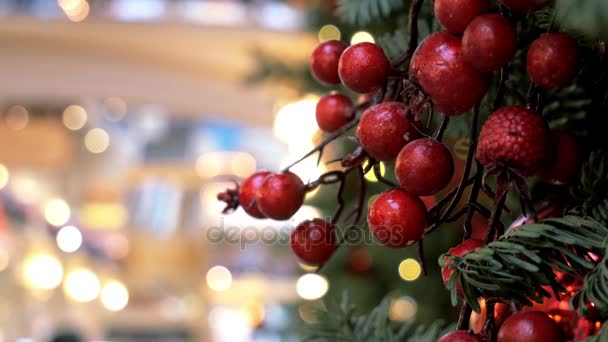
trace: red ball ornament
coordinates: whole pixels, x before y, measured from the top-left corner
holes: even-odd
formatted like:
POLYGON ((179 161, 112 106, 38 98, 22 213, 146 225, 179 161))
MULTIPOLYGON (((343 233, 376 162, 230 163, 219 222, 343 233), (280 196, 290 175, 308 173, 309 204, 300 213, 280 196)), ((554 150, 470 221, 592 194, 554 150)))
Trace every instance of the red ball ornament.
POLYGON ((371 231, 376 240, 385 245, 392 248, 402 248, 413 244, 421 239, 427 226, 427 213, 423 203, 419 198, 408 193, 402 189, 390 189, 377 196, 372 202, 369 208, 367 220, 371 231))
MULTIPOLYGON (((484 241, 480 240, 473 239, 469 239, 464 241, 458 245, 449 249, 448 254, 459 257, 461 257, 470 252, 484 245, 484 241)), ((444 284, 447 286, 448 282, 454 273, 456 271, 450 267, 452 261, 446 256, 444 259, 445 263, 441 271, 444 284)), ((457 292, 459 297, 463 296, 461 285, 459 283, 457 286, 457 292)))
POLYGON ((462 114, 478 104, 482 99, 490 86, 491 74, 481 72, 472 67, 464 58, 462 52, 462 40, 446 32, 436 32, 427 37, 418 47, 414 53, 410 66, 410 73, 430 98, 436 110, 446 115, 453 116, 462 114))
POLYGON ((290 237, 290 245, 292 250, 297 257, 307 264, 318 265, 325 263, 332 255, 336 247, 336 240, 334 232, 334 226, 330 223, 321 219, 314 219, 305 221, 299 224, 292 233, 290 237))
POLYGON ((360 144, 367 153, 373 158, 380 161, 385 161, 394 159, 405 145, 412 140, 418 137, 419 133, 414 123, 408 116, 408 108, 405 104, 398 102, 385 102, 380 104, 373 106, 366 110, 362 115, 356 131, 357 136, 360 144))
POLYGON ((546 182, 556 184, 565 184, 572 180, 579 170, 581 163, 578 145, 573 136, 566 131, 557 130, 551 132, 551 140, 555 150, 555 157, 553 162, 546 170, 541 173, 541 178, 546 182))
POLYGON ((340 84, 340 79, 338 73, 338 66, 340 57, 345 49, 347 48, 347 45, 337 40, 330 40, 321 43, 316 47, 311 56, 311 71, 314 77, 321 83, 330 85, 333 84, 340 84))
POLYGON ((454 161, 450 152, 445 145, 431 138, 424 138, 415 140, 409 143, 401 150, 396 159, 395 170, 395 175, 403 189, 412 194, 420 196, 426 196, 435 194, 449 183, 454 173, 454 161))
POLYGON ((453 34, 462 34, 471 21, 476 17, 489 9, 490 3, 488 0, 435 0, 434 7, 435 16, 441 25, 448 31, 453 34))
POLYGON ((534 41, 528 50, 527 59, 527 70, 530 77, 538 86, 547 89, 557 89, 568 85, 573 81, 578 71, 577 64, 577 44, 572 38, 565 34, 561 33, 549 33, 543 35, 534 41))
POLYGON ((440 342, 481 342, 481 339, 473 335, 468 334, 466 331, 459 330, 447 334, 442 337, 437 341, 440 342))
POLYGON ((485 166, 498 162, 517 170, 525 176, 532 176, 542 170, 548 162, 552 161, 552 152, 548 128, 540 115, 522 106, 507 106, 499 109, 490 116, 481 129, 476 154, 478 160, 485 166))
POLYGON ((497 70, 505 66, 513 57, 515 53, 517 45, 517 40, 515 28, 505 17, 497 14, 484 14, 476 18, 469 24, 464 33, 462 40, 462 51, 465 59, 474 67, 478 70, 485 72, 497 70))
POLYGON ((339 78, 346 87, 355 92, 363 94, 369 93, 382 87, 391 72, 391 64, 381 48, 373 43, 365 42, 350 46, 345 50, 340 58, 338 68, 339 78))
POLYGON ((526 311, 514 314, 505 321, 499 331, 497 341, 500 342, 558 342, 562 341, 559 328, 557 325, 546 313, 538 311, 526 311))
POLYGON ((255 200, 256 194, 257 191, 264 181, 272 172, 266 171, 260 171, 252 175, 242 182, 239 188, 239 203, 242 208, 251 216, 257 218, 264 218, 266 217, 259 209, 255 200))
POLYGON ((305 194, 305 186, 301 179, 294 173, 287 171, 288 172, 273 174, 266 178, 259 188, 256 194, 256 203, 261 212, 269 218, 277 220, 288 220, 300 208, 303 203, 305 194))
POLYGON ((351 99, 343 94, 336 93, 333 93, 322 96, 316 105, 316 120, 319 128, 325 132, 331 133, 336 131, 353 119, 353 103, 351 99))
POLYGON ((510 10, 514 12, 524 14, 533 12, 538 10, 548 5, 552 0, 499 0, 502 4, 510 10))

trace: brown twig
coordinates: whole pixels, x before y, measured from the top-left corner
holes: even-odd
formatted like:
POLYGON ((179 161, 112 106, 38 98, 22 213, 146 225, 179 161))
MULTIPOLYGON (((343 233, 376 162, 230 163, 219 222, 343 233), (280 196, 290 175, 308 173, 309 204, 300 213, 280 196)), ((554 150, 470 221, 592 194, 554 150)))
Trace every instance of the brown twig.
POLYGON ((421 9, 424 0, 412 0, 410 4, 408 19, 408 31, 409 35, 408 40, 408 46, 405 52, 398 57, 392 64, 395 69, 405 64, 408 66, 412 56, 417 47, 418 43, 419 30, 418 27, 418 19, 421 9))
POLYGON ((440 114, 442 115, 442 119, 440 124, 433 135, 433 139, 440 142, 442 141, 443 135, 447 127, 449 121, 449 117, 444 114, 440 114))

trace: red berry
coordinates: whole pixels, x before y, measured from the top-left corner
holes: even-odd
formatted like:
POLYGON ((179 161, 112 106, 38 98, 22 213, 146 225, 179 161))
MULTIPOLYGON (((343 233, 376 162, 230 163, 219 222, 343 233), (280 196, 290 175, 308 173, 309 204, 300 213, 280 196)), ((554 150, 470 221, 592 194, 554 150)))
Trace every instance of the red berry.
POLYGON ((355 92, 363 94, 369 93, 382 87, 391 72, 391 64, 380 47, 372 43, 364 42, 349 47, 345 50, 340 58, 338 69, 340 79, 346 87, 355 92))
POLYGON ((578 145, 573 137, 568 132, 560 130, 551 131, 551 140, 555 150, 555 158, 552 164, 545 170, 541 174, 541 178, 548 183, 559 184, 564 184, 569 182, 578 172, 581 163, 578 145))
POLYGON ((532 43, 528 51, 527 58, 527 71, 534 83, 543 88, 548 89, 554 89, 561 88, 571 83, 574 79, 577 73, 577 44, 572 38, 565 34, 561 33, 549 33, 541 36, 532 43))
POLYGON ((476 154, 479 161, 486 167, 495 162, 502 163, 506 166, 516 169, 525 176, 530 176, 539 172, 552 158, 549 132, 545 123, 540 115, 520 106, 507 106, 499 109, 490 116, 481 129, 476 154))
POLYGON ((385 245, 392 248, 402 248, 413 244, 421 239, 427 226, 427 213, 424 204, 419 198, 408 193, 402 189, 390 189, 377 196, 372 202, 369 208, 368 215, 368 224, 372 233, 376 240, 385 245))
POLYGON ((340 57, 343 52, 347 47, 347 45, 337 40, 330 40, 319 44, 312 53, 311 58, 311 70, 314 77, 320 82, 326 84, 340 84, 340 79, 338 73, 338 65, 340 57))
POLYGON ((557 342, 562 341, 557 324, 544 312, 536 311, 527 311, 514 314, 505 321, 499 331, 497 341, 502 342, 557 342))
POLYGON ((457 330, 457 331, 452 332, 445 335, 438 340, 438 342, 481 342, 481 340, 477 337, 473 335, 468 334, 466 331, 461 330, 457 330))
POLYGON ((251 216, 257 218, 267 218, 259 209, 255 200, 256 194, 257 191, 264 181, 272 172, 266 171, 260 171, 248 177, 245 181, 243 181, 239 188, 239 202, 241 207, 251 216))
POLYGON ((490 5, 489 0, 435 0, 434 7, 435 16, 441 25, 449 32, 455 34, 462 34, 467 26, 474 18, 488 10, 490 5))
POLYGON ((394 159, 406 144, 417 137, 419 133, 415 125, 408 116, 408 108, 405 104, 398 102, 385 102, 380 104, 373 106, 366 110, 362 115, 356 131, 357 136, 360 144, 367 153, 376 160, 385 161, 394 159))
POLYGON ((314 219, 305 221, 299 224, 292 233, 290 237, 290 245, 295 255, 304 262, 310 264, 317 265, 325 263, 331 256, 335 250, 336 244, 334 230, 334 226, 330 223, 321 219, 314 219))
POLYGON ((288 220, 300 208, 303 203, 305 192, 305 186, 301 179, 294 173, 287 171, 288 172, 273 174, 267 177, 258 189, 256 196, 256 200, 258 207, 263 214, 270 218, 277 220, 288 220))
POLYGON ((552 0, 499 0, 502 4, 512 11, 518 13, 530 13, 538 10, 548 5, 552 0))
POLYGON ((438 32, 430 35, 420 44, 414 53, 410 66, 410 75, 414 76, 419 84, 432 101, 434 109, 444 114, 452 116, 462 114, 476 105, 481 101, 490 86, 491 74, 481 72, 472 67, 464 58, 462 54, 462 44, 461 39, 446 32, 438 32))
MULTIPOLYGON (((448 254, 455 256, 461 257, 470 252, 484 245, 483 240, 469 239, 464 241, 458 245, 449 249, 448 254)), ((446 255, 445 259, 445 263, 441 271, 444 284, 447 286, 448 282, 454 273, 456 271, 450 267, 451 261, 446 255)), ((462 297, 463 295, 461 286, 458 283, 457 288, 457 292, 458 296, 462 297)))
POLYGON ((323 96, 318 102, 316 108, 316 120, 320 129, 329 133, 334 132, 342 127, 347 123, 353 119, 353 103, 351 99, 344 95, 336 93, 332 93, 323 96))
POLYGON ((485 14, 474 19, 465 30, 462 40, 462 50, 464 58, 474 67, 478 70, 486 72, 497 70, 508 64, 515 54, 517 42, 516 32, 514 26, 503 16, 496 14, 485 14))
POLYGON ((412 194, 419 196, 426 196, 434 194, 448 185, 454 173, 454 161, 450 152, 445 145, 433 139, 427 138, 411 141, 401 150, 396 159, 395 170, 395 174, 402 188, 412 194))
MULTIPOLYGON (((470 321, 469 325, 473 332, 477 334, 481 333, 483 329, 485 321, 487 309, 486 308, 485 301, 482 300, 480 304, 481 309, 481 313, 472 312, 470 317, 470 321)), ((500 328, 506 319, 513 313, 509 305, 502 303, 496 303, 494 309, 494 322, 496 327, 500 328)))

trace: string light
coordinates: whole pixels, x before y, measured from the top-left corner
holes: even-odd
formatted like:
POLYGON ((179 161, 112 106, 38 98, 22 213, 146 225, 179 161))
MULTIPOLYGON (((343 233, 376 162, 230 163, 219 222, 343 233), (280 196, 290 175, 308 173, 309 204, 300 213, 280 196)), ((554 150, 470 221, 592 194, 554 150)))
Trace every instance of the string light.
POLYGON ((102 290, 101 295, 101 301, 105 308, 111 311, 115 312, 120 311, 126 307, 128 303, 129 299, 129 294, 128 290, 124 284, 116 280, 112 280, 105 284, 102 290))
POLYGON ((89 302, 95 299, 99 295, 100 289, 100 283, 98 277, 91 271, 85 268, 78 268, 68 274, 64 282, 64 292, 68 297, 77 302, 89 302))
POLYGON ((354 34, 351 39, 351 45, 353 45, 364 42, 374 43, 375 41, 373 37, 370 33, 363 31, 359 31, 354 34))
POLYGON ((312 273, 308 273, 301 276, 297 281, 296 286, 296 290, 299 296, 304 299, 309 300, 313 300, 318 299, 324 296, 328 290, 329 286, 328 281, 323 277, 317 274, 312 273))
POLYGON ((89 130, 85 136, 85 148, 92 153, 97 154, 106 151, 110 144, 110 138, 108 133, 104 130, 100 128, 96 128, 89 130))
POLYGON ((402 261, 399 265, 398 271, 401 278, 407 281, 413 281, 419 278, 421 271, 421 267, 419 263, 414 259, 409 258, 402 261))
POLYGON ((325 25, 319 30, 319 34, 318 37, 320 42, 322 42, 330 40, 340 40, 341 36, 341 33, 337 26, 331 25, 325 25))
POLYGON ((220 292, 224 291, 230 288, 232 284, 232 275, 230 271, 226 267, 222 266, 215 266, 208 270, 206 277, 207 283, 209 288, 215 291, 220 292))
POLYGON ((85 109, 78 105, 69 105, 64 111, 62 115, 62 119, 63 123, 68 129, 73 130, 78 130, 82 128, 86 124, 88 115, 85 109))
POLYGON ((72 226, 65 226, 59 230, 56 237, 56 241, 59 248, 63 251, 67 253, 71 253, 76 251, 82 244, 83 238, 81 233, 76 227, 72 226))
POLYGON ((53 289, 60 285, 63 275, 63 268, 58 259, 53 256, 46 254, 42 254, 38 255, 35 255, 26 259, 24 263, 24 275, 25 285, 32 289, 53 289))
POLYGON ((71 214, 70 208, 66 202, 62 199, 58 198, 54 198, 46 202, 44 210, 44 216, 48 223, 54 226, 61 226, 65 224, 69 221, 71 214))

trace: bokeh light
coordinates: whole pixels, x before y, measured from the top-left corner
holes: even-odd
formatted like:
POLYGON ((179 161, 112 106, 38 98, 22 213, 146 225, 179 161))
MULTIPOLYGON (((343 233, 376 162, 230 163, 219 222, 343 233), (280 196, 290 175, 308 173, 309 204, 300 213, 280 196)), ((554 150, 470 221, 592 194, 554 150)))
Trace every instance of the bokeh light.
POLYGON ((403 322, 412 320, 416 314, 417 310, 417 304, 414 298, 407 296, 391 300, 389 311, 389 318, 394 321, 401 321, 403 322))
POLYGON ((10 174, 7 168, 2 164, 0 164, 0 190, 4 188, 8 183, 10 178, 10 174))
POLYGON ((44 209, 44 217, 48 223, 54 226, 61 226, 65 224, 69 221, 71 215, 71 211, 69 206, 65 200, 59 198, 55 198, 46 202, 44 209))
POLYGON ((20 105, 16 105, 11 107, 5 112, 4 116, 4 120, 8 128, 12 130, 19 130, 24 129, 27 125, 29 121, 29 114, 28 110, 24 107, 20 105))
POLYGON ((313 300, 318 299, 324 296, 328 290, 329 284, 327 280, 323 277, 317 274, 312 273, 308 273, 301 276, 297 281, 296 286, 296 290, 299 296, 304 299, 309 300, 313 300))
POLYGON ((89 302, 95 299, 99 295, 100 289, 100 282, 97 276, 91 271, 85 268, 79 268, 68 273, 64 282, 64 292, 68 297, 77 302, 89 302))
MULTIPOLYGON (((365 174, 365 179, 371 182, 376 182, 378 181, 377 177, 376 177, 373 169, 370 170, 370 171, 365 174)), ((384 164, 385 163, 379 163, 380 173, 381 176, 384 177, 386 173, 386 168, 384 164)))
POLYGON ((120 311, 126 307, 128 303, 129 299, 129 294, 128 290, 124 284, 116 280, 113 280, 106 283, 103 287, 101 294, 101 301, 104 306, 107 310, 115 312, 120 311))
POLYGON ((307 98, 288 104, 279 109, 274 120, 273 131, 276 137, 281 141, 285 143, 296 142, 301 143, 305 141, 310 141, 312 137, 318 129, 316 121, 316 105, 318 101, 318 97, 307 97, 307 98))
POLYGON ((325 25, 319 30, 319 33, 318 37, 320 42, 322 42, 330 40, 340 40, 341 36, 341 33, 339 29, 334 25, 325 25))
POLYGON ((122 120, 125 116, 127 112, 127 105, 125 101, 121 98, 117 97, 110 97, 104 100, 104 104, 107 110, 105 117, 109 120, 115 122, 122 120))
POLYGON ((230 271, 226 267, 222 266, 215 266, 208 270, 206 277, 208 287, 213 290, 219 292, 224 291, 230 288, 232 284, 232 275, 230 271))
POLYGON ((38 255, 34 255, 28 258, 24 262, 24 278, 26 286, 32 289, 53 289, 60 285, 63 277, 63 268, 58 259, 51 255, 45 254, 40 254, 38 255))
POLYGON ((76 130, 80 129, 85 125, 87 121, 88 115, 85 109, 78 105, 69 105, 64 111, 62 115, 62 119, 63 123, 68 129, 72 130, 76 130))
POLYGON ((85 19, 89 14, 90 10, 90 6, 86 0, 58 0, 58 5, 62 8, 68 19, 74 22, 79 22, 85 19))
POLYGON ((409 258, 404 260, 399 264, 398 271, 401 278, 407 281, 413 281, 419 278, 421 271, 421 267, 418 261, 414 259, 409 258))
POLYGON ((254 157, 250 154, 245 152, 236 152, 231 161, 231 169, 233 174, 239 177, 245 178, 256 172, 256 161, 254 157))
POLYGON ((351 39, 351 45, 353 45, 364 42, 374 43, 375 41, 373 37, 370 33, 364 31, 360 31, 353 34, 353 35, 351 39))
POLYGON ((98 128, 90 129, 85 136, 85 148, 92 153, 97 154, 106 151, 110 144, 110 137, 108 133, 104 129, 98 128))
POLYGON ((73 226, 65 226, 59 230, 56 237, 56 241, 59 249, 67 253, 72 253, 79 249, 82 244, 83 238, 81 233, 79 229, 73 226))

